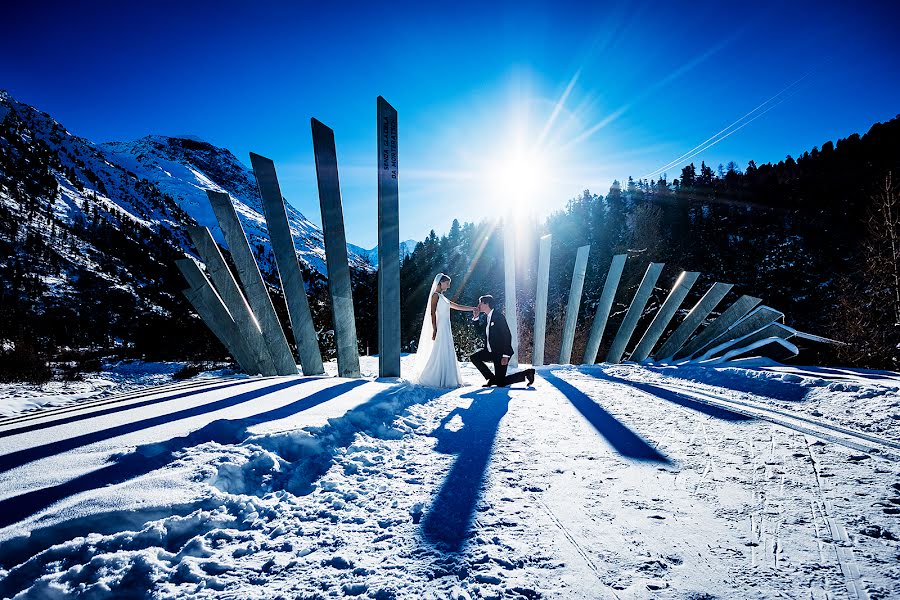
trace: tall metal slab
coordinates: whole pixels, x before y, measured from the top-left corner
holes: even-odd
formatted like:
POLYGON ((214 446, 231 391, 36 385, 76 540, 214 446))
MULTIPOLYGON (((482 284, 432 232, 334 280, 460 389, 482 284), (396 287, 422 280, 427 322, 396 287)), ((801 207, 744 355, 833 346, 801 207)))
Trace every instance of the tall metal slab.
POLYGON ((762 300, 748 295, 742 296, 724 311, 705 328, 687 343, 680 351, 675 354, 676 359, 688 358, 692 356, 709 343, 724 333, 729 328, 751 311, 762 300))
POLYGON ((665 264, 651 262, 631 303, 607 354, 606 362, 613 363, 621 362, 627 345, 642 314, 645 307, 651 296, 657 281, 665 264))
POLYGON ((590 247, 590 245, 578 247, 573 273, 566 313, 566 318, 561 345, 559 364, 570 364, 575 332, 586 271, 590 247))
POLYGON ((207 326, 225 347, 245 373, 252 375, 260 373, 259 366, 252 357, 249 349, 225 305, 206 277, 194 261, 190 259, 182 259, 175 262, 190 287, 183 290, 183 294, 207 326))
POLYGON ((630 361, 639 362, 646 360, 681 304, 699 276, 698 272, 683 272, 679 277, 651 323, 629 358, 630 361))
POLYGON ((266 341, 271 356, 279 375, 294 375, 298 373, 297 366, 278 318, 243 229, 228 194, 207 189, 207 195, 235 264, 238 276, 246 293, 246 298, 260 326, 263 337, 266 341))
POLYGON ((273 161, 267 158, 251 152, 250 157, 262 202, 271 242, 287 306, 293 334, 302 370, 305 375, 316 375, 324 373, 324 369, 318 343, 318 338, 312 318, 307 296, 304 278, 300 269, 283 199, 273 161))
POLYGON ((333 131, 313 117, 311 123, 321 212, 328 274, 328 286, 332 305, 339 377, 360 377, 358 347, 344 224, 335 145, 333 131))
POLYGON ((758 306, 717 337, 696 351, 695 355, 701 360, 711 357, 714 350, 718 350, 722 345, 743 337, 760 329, 784 319, 784 314, 767 306, 758 306))
POLYGON ((662 360, 670 358, 678 351, 696 330, 704 320, 727 294, 732 289, 733 284, 715 282, 691 310, 682 322, 654 355, 655 360, 662 360))
POLYGON ((546 331, 546 325, 549 279, 550 258, 552 235, 548 234, 540 238, 539 258, 537 276, 537 283, 535 305, 535 322, 533 332, 534 343, 532 361, 532 366, 542 366, 544 362, 544 350, 546 331))
POLYGON ((597 307, 583 358, 581 364, 595 364, 609 315, 627 258, 626 254, 614 255, 607 274, 603 290, 597 307))
POLYGON ((505 301, 505 316, 510 330, 513 355, 509 360, 509 367, 514 368, 518 366, 518 348, 519 344, 518 333, 518 319, 516 295, 516 262, 514 225, 511 219, 507 219, 504 229, 504 263, 505 301))
POLYGON ((398 154, 398 112, 380 95, 377 100, 378 190, 378 321, 379 377, 400 377, 400 280, 399 225, 398 154))
POLYGON ((236 325, 240 335, 245 341, 255 362, 264 376, 272 376, 278 373, 258 323, 236 282, 208 228, 197 226, 187 226, 187 231, 200 257, 205 264, 213 284, 236 325))

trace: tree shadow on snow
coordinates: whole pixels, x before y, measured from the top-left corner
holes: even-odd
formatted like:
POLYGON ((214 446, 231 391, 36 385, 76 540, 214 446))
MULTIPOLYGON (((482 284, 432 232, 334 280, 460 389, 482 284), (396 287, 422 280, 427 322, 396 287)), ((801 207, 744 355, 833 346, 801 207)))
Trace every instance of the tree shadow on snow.
POLYGON ((423 519, 422 532, 425 539, 430 543, 454 554, 461 550, 469 533, 477 503, 481 496, 486 472, 500 422, 507 412, 510 398, 509 391, 503 388, 494 389, 473 391, 460 397, 473 399, 468 409, 458 408, 448 414, 433 434, 437 438, 436 451, 450 454, 457 454, 457 458, 423 519), (462 428, 455 431, 447 428, 447 424, 456 416, 460 416, 464 424, 462 428))
POLYGON ((542 377, 564 395, 582 415, 612 447, 617 452, 624 457, 636 460, 667 464, 671 461, 653 446, 615 418, 595 401, 572 385, 547 370, 540 373, 542 377))
MULTIPOLYGON (((209 442, 217 442, 221 444, 236 444, 247 438, 247 428, 260 423, 283 419, 333 399, 365 383, 365 380, 354 380, 336 384, 283 406, 245 418, 216 420, 185 436, 162 442, 144 445, 127 454, 115 458, 112 464, 57 485, 28 492, 0 501, 0 528, 16 523, 45 509, 54 503, 76 494, 129 480, 165 466, 174 460, 177 453, 187 448, 209 442)), ((315 379, 303 379, 284 382, 235 396, 212 404, 226 403, 217 407, 230 406, 315 379)), ((146 423, 160 424, 187 417, 181 413, 188 413, 196 409, 181 411, 99 432, 101 440, 115 437, 107 432, 124 428, 118 435, 151 426, 146 423)), ((204 410, 209 404, 195 408, 204 410)), ((79 438, 86 438, 93 434, 87 434, 79 438)), ((214 408, 196 413, 209 412, 214 408)))

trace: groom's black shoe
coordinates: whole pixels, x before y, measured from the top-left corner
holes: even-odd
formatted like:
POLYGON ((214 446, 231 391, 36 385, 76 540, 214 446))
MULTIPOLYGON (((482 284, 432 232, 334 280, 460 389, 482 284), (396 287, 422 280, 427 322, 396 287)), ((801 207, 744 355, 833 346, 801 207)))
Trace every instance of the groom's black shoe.
POLYGON ((484 384, 481 386, 485 388, 490 387, 495 385, 495 383, 493 379, 488 379, 485 384, 484 384))
POLYGON ((530 387, 534 384, 535 376, 535 370, 532 368, 526 371, 526 375, 527 383, 530 387))

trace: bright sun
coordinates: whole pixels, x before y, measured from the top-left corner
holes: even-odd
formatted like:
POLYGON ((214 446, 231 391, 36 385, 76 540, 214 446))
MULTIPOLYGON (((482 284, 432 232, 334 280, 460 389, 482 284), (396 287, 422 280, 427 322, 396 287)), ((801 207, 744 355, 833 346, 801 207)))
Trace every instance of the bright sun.
POLYGON ((489 180, 489 186, 492 202, 500 205, 505 208, 512 207, 529 210, 540 200, 542 195, 547 193, 547 181, 546 177, 548 165, 537 153, 525 151, 517 148, 502 154, 497 162, 493 164, 486 174, 489 180))

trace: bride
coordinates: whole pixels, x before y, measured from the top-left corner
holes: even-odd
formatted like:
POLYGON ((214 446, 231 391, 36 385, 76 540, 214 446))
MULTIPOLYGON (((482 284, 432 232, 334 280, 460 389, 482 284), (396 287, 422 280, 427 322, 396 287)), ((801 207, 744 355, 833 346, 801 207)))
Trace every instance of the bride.
POLYGON ((441 272, 434 278, 424 315, 421 333, 417 350, 416 361, 417 383, 430 387, 447 388, 462 386, 462 380, 454 345, 450 321, 450 309, 473 312, 477 307, 460 305, 446 298, 444 294, 450 286, 451 278, 441 272))

